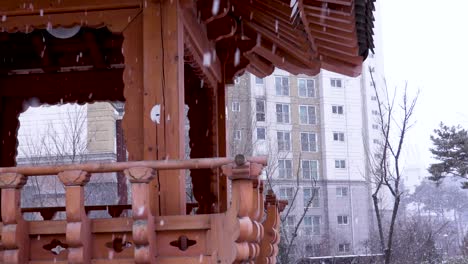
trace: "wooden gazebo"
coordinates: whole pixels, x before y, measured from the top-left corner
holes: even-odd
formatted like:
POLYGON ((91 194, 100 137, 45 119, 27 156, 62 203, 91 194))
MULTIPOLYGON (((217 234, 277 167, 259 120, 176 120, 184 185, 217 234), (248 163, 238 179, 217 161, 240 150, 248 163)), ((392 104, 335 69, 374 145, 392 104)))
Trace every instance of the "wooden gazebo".
POLYGON ((1 224, 0 263, 275 263, 279 238, 279 210, 282 205, 270 191, 265 197, 259 176, 266 158, 226 157, 225 85, 232 83, 235 77, 247 70, 260 77, 270 75, 276 66, 292 73, 317 74, 322 68, 352 76, 360 75, 363 61, 372 47, 373 0, 146 0, 2 0, 0 4, 0 132, 2 139, 0 154, 1 224), (54 166, 15 167, 18 117, 31 97, 48 104, 73 102, 126 101, 123 126, 129 161, 100 164, 95 163, 54 166), (84 206, 84 187, 94 173, 123 172, 131 184, 132 205, 84 206), (66 189, 66 206, 50 208, 20 208, 21 190, 29 176, 57 175, 66 189), (197 211, 189 216, 185 197, 185 170, 190 170, 197 211), (191 160, 184 160, 184 104, 189 106, 191 160), (86 215, 91 210, 107 210, 112 218, 92 219, 86 215), (25 221, 23 212, 40 212, 44 221, 25 221), (66 211, 66 220, 52 220, 57 211, 66 211))

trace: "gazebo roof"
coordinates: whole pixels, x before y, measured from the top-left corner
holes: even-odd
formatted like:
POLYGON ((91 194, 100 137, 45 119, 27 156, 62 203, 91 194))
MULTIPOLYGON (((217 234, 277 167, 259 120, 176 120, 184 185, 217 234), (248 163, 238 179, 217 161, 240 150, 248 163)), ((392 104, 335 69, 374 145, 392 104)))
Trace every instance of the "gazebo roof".
MULTIPOLYGON (((355 77, 361 73, 362 62, 373 48, 373 20, 374 0, 197 0, 181 0, 179 3, 182 22, 184 26, 186 58, 199 69, 205 79, 212 84, 219 82, 231 83, 234 77, 247 70, 260 77, 270 75, 276 66, 295 74, 317 75, 321 68, 355 77)), ((48 29, 61 26, 68 27, 78 25, 89 28, 98 28, 106 26, 114 33, 121 33, 129 22, 135 18, 146 5, 146 0, 115 0, 51 1, 39 0, 32 3, 18 3, 18 1, 4 1, 0 4, 1 26, 4 32, 37 32, 28 37, 36 51, 36 56, 41 54, 37 29, 48 29)), ((12 38, 0 37, 0 45, 4 46, 1 58, 4 62, 2 68, 8 71, 7 59, 14 60, 11 54, 21 54, 21 47, 11 45, 12 38)), ((101 37, 97 35, 87 40, 88 45, 83 45, 85 55, 92 52, 88 47, 103 48, 93 43, 101 37)), ((71 41, 61 41, 54 45, 55 50, 59 50, 61 45, 73 45, 71 41)), ((64 47, 63 50, 76 53, 77 49, 64 47)), ((16 70, 17 63, 12 64, 10 70, 16 70)), ((109 42, 113 37, 108 36, 105 43, 109 42)), ((53 66, 60 68, 62 65, 49 65, 53 70, 53 66)), ((96 57, 92 60, 96 68, 96 57)), ((84 66, 81 59, 78 66, 84 66)))
POLYGON ((246 1, 241 0, 221 1, 199 0, 197 4, 197 12, 201 21, 206 24, 208 37, 216 41, 217 53, 221 49, 228 49, 233 45, 232 41, 237 42, 241 53, 240 65, 245 58, 248 70, 259 76, 265 76, 271 74, 275 66, 296 74, 302 73, 315 76, 322 68, 351 76, 360 75, 362 62, 367 57, 369 49, 373 49, 373 20, 374 0, 278 0, 260 1, 256 0, 246 1), (230 39, 229 43, 222 43, 223 38, 230 39), (254 41, 254 47, 250 49, 249 41, 254 41))

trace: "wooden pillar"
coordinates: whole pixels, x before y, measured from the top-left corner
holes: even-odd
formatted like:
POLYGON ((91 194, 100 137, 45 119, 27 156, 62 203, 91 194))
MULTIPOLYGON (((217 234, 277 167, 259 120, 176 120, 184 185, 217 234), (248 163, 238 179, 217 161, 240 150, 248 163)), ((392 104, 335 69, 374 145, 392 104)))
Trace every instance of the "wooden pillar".
MULTIPOLYGON (((163 1, 146 1, 142 14, 133 20, 124 32, 124 40, 123 47, 126 67, 124 74, 125 89, 124 94, 126 100, 124 122, 124 128, 130 160, 184 159, 184 86, 183 33, 179 15, 179 1, 165 0, 163 1)), ((150 185, 150 207, 153 214, 172 215, 185 214, 185 177, 183 171, 163 171, 150 185)))
POLYGON ((27 181, 26 177, 20 174, 12 173, 5 173, 0 175, 0 184, 2 200, 2 206, 1 211, 3 226, 1 232, 1 240, 4 248, 3 259, 0 263, 15 263, 19 264, 24 263, 28 263, 29 259, 29 235, 28 224, 24 220, 21 213, 21 209, 20 205, 21 201, 21 189, 27 181))
MULTIPOLYGON (((17 131, 19 126, 19 122, 18 118, 21 112, 24 111, 23 106, 23 98, 2 98, 0 101, 0 107, 1 111, 0 115, 1 119, 0 125, 1 133, 0 131, 1 137, 0 166, 5 167, 11 166, 15 166, 16 151, 17 139, 17 131)), ((8 89, 12 89, 11 87, 8 89)))
POLYGON ((90 263, 92 255, 91 228, 90 222, 86 214, 84 204, 84 185, 90 180, 90 174, 85 171, 76 170, 74 171, 67 171, 59 173, 58 176, 65 187, 66 197, 66 217, 67 221, 66 230, 66 240, 69 247, 68 250, 68 263, 90 263))
POLYGON ((156 242, 155 219, 149 207, 149 202, 151 198, 149 190, 151 181, 155 179, 156 174, 153 169, 140 167, 141 168, 133 168, 123 171, 131 183, 132 187, 132 204, 133 226, 133 231, 132 235, 135 246, 134 257, 136 263, 156 263, 156 242))
MULTIPOLYGON (((217 103, 216 119, 217 125, 217 136, 218 156, 223 157, 227 156, 227 135, 226 124, 226 105, 225 84, 219 84, 216 95, 217 103)), ((228 179, 226 175, 220 173, 217 181, 218 185, 218 200, 220 212, 226 212, 228 205, 228 179)))
MULTIPOLYGON (((118 119, 115 126, 116 132, 116 136, 117 162, 127 161, 126 152, 127 152, 122 128, 122 120, 118 119)), ((117 184, 118 200, 118 204, 127 204, 128 202, 127 196, 128 196, 127 184, 126 179, 124 173, 119 171, 117 174, 117 184)))

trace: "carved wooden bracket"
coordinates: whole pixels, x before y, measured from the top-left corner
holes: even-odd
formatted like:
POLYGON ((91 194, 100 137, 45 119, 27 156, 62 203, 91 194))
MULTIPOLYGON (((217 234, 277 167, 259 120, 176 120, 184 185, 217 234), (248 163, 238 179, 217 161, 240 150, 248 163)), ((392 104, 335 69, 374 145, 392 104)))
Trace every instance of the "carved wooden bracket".
POLYGON ((124 173, 131 183, 149 183, 155 176, 156 178, 156 172, 155 170, 151 168, 141 167, 133 167, 135 168, 125 169, 124 173))
POLYGON ((3 173, 1 174, 0 175, 0 189, 20 189, 25 185, 27 181, 27 177, 21 174, 15 173, 3 173))
POLYGON ((61 182, 66 186, 84 186, 90 179, 90 175, 88 172, 80 170, 72 170, 70 171, 65 171, 58 174, 58 176, 61 182))

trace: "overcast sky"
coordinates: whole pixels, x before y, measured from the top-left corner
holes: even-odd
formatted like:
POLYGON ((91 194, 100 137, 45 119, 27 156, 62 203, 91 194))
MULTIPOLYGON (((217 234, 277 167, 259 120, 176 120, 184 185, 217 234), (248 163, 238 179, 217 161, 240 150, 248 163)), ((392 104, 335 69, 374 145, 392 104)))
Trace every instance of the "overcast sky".
POLYGON ((463 76, 468 77, 468 13, 468 0, 376 0, 381 2, 382 35, 385 75, 391 84, 403 86, 405 80, 414 93, 419 87, 421 92, 415 115, 417 122, 410 134, 408 143, 416 163, 425 168, 429 164, 431 155, 428 149, 431 144, 429 138, 433 130, 441 121, 450 125, 461 125, 468 129, 468 85, 463 76))

